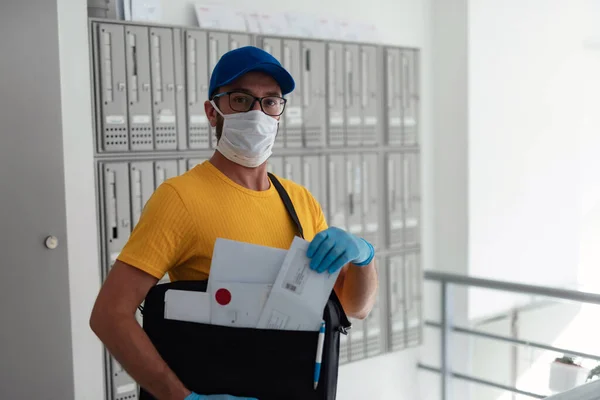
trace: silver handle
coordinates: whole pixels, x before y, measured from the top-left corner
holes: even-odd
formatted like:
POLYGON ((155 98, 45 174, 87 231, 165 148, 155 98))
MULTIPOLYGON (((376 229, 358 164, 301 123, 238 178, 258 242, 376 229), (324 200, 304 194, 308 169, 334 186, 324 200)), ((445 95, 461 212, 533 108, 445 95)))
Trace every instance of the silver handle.
POLYGON ((132 201, 133 205, 133 224, 136 225, 140 218, 143 207, 142 190, 141 175, 141 171, 136 168, 132 168, 132 189, 133 197, 132 201))
POLYGON ((311 53, 309 48, 305 48, 304 51, 303 75, 303 84, 304 90, 303 103, 305 107, 309 107, 310 103, 310 98, 313 94, 311 91, 311 85, 310 78, 311 80, 310 63, 311 63, 310 56, 311 53))
POLYGON ((362 108, 366 108, 368 104, 369 87, 368 84, 369 74, 368 67, 369 65, 367 56, 367 52, 361 49, 361 59, 362 63, 361 72, 361 84, 362 82, 361 90, 362 108))
POLYGON ((412 284, 413 266, 412 259, 408 256, 405 255, 404 264, 404 268, 405 274, 404 281, 406 296, 405 302, 407 311, 412 310, 413 306, 413 297, 412 284))
POLYGON ((162 76, 161 43, 159 37, 152 32, 152 51, 154 62, 154 76, 154 81, 155 95, 154 100, 157 104, 162 102, 163 89, 162 84, 162 76))
POLYGON ((128 33, 128 49, 130 53, 130 57, 132 61, 131 72, 131 79, 132 81, 130 87, 130 103, 137 103, 138 101, 139 90, 138 85, 138 76, 137 72, 138 68, 138 61, 136 43, 136 37, 134 34, 128 33))
POLYGON ((104 96, 104 100, 108 103, 113 101, 113 85, 112 62, 112 57, 111 34, 108 32, 103 32, 101 38, 102 36, 102 45, 101 47, 103 52, 102 57, 104 60, 104 69, 103 73, 104 81, 104 87, 105 91, 104 96))
POLYGON ((349 108, 352 106, 353 98, 353 89, 352 85, 353 75, 353 63, 352 54, 349 50, 345 50, 346 74, 345 73, 346 81, 346 107, 349 108))
POLYGON ((388 187, 390 188, 389 195, 389 206, 392 213, 396 211, 396 203, 395 199, 396 195, 396 181, 394 173, 395 165, 394 160, 390 158, 388 161, 388 187))
POLYGON ((403 171, 403 182, 404 186, 403 201, 403 210, 407 210, 409 206, 410 196, 410 191, 411 187, 409 178, 410 174, 409 168, 410 164, 409 160, 405 154, 403 162, 404 166, 403 171))
POLYGON ((291 56, 291 51, 289 47, 290 46, 284 45, 284 65, 287 69, 291 69, 291 61, 292 63, 291 56))
POLYGON ((337 210, 337 187, 336 183, 338 182, 336 178, 335 167, 335 162, 330 160, 329 163, 329 178, 331 191, 330 192, 330 204, 331 211, 332 216, 337 210))
POLYGON ((403 84, 402 88, 403 92, 402 91, 403 108, 408 110, 409 106, 409 92, 410 94, 409 87, 410 84, 409 79, 410 75, 409 70, 409 66, 408 59, 406 55, 402 54, 403 72, 403 84))
POLYGON ((362 203, 363 209, 363 215, 367 215, 369 211, 370 207, 369 200, 369 163, 365 160, 363 160, 362 165, 362 189, 363 199, 362 203))
POLYGON ((293 180, 293 166, 290 162, 286 162, 285 165, 285 178, 291 180, 293 180))
POLYGON ((329 66, 328 70, 329 76, 328 75, 329 85, 329 107, 335 107, 336 87, 336 76, 335 69, 336 71, 335 58, 335 53, 333 49, 329 47, 328 52, 328 60, 329 66))
POLYGON ((388 83, 387 90, 388 104, 388 108, 393 109, 395 104, 395 79, 396 75, 394 59, 394 55, 388 52, 387 57, 387 67, 388 83))
POLYGON ((157 166, 156 169, 155 188, 157 189, 166 179, 166 169, 159 166, 157 166))
POLYGON ((346 189, 348 197, 349 204, 348 205, 349 215, 354 215, 353 195, 354 187, 353 183, 354 179, 352 164, 351 160, 346 160, 346 181, 347 187, 346 189))
POLYGON ((390 258, 389 265, 388 263, 389 268, 388 272, 390 284, 389 283, 390 289, 390 307, 389 312, 390 316, 394 315, 396 311, 398 299, 397 291, 395 275, 396 276, 395 266, 393 258, 390 258))
POLYGON ((106 171, 105 177, 107 184, 107 195, 108 199, 107 203, 107 221, 109 226, 110 232, 108 232, 110 240, 118 239, 118 223, 116 191, 116 172, 108 168, 106 171))
POLYGON ((212 35, 209 39, 209 60, 211 72, 211 74, 218 61, 218 43, 212 35))
POLYGON ((188 64, 188 88, 189 102, 194 105, 197 101, 197 88, 196 77, 197 73, 196 56, 196 40, 189 35, 187 42, 188 64))

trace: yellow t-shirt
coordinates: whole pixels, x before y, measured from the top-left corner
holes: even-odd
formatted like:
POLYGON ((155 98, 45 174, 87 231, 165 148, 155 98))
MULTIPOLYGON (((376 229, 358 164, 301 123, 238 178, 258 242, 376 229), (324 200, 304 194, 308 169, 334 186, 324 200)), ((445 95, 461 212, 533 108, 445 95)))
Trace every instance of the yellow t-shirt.
MULTIPOLYGON (((206 161, 180 176, 168 180, 159 186, 146 204, 139 220, 118 259, 150 274, 159 279, 167 272, 171 280, 202 280, 208 277, 215 242, 218 237, 277 248, 288 249, 296 232, 296 228, 274 186, 264 191, 253 191, 235 183, 210 163, 206 161)), ((321 207, 307 189, 291 181, 277 177, 291 198, 303 228, 305 239, 310 241, 316 234, 327 227, 321 207)))

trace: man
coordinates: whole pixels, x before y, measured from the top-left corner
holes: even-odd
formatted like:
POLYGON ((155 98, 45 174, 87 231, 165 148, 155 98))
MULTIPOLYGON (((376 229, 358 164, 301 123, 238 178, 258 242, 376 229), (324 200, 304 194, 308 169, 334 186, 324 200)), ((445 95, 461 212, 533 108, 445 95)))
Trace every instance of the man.
MULTIPOLYGON (((212 158, 189 171, 162 184, 148 201, 140 219, 110 272, 99 294, 89 324, 109 351, 141 386, 160 400, 235 399, 228 395, 207 396, 190 392, 164 362, 135 318, 135 312, 151 288, 166 273, 174 280, 204 280, 208 277, 214 244, 218 237, 279 248, 288 249, 293 239, 296 229, 282 201, 268 177, 266 163, 272 149, 286 101, 283 96, 294 90, 295 81, 274 57, 258 48, 249 46, 228 52, 218 62, 211 76, 209 92, 210 100, 205 103, 206 114, 217 135, 218 145, 212 158)), ((319 272, 341 270, 334 288, 347 314, 355 318, 365 318, 373 305, 377 288, 377 278, 373 260, 374 250, 369 243, 338 228, 328 228, 320 206, 307 189, 288 180, 280 179, 290 197, 304 230, 305 239, 311 241, 307 254, 311 261, 310 267, 319 272)))

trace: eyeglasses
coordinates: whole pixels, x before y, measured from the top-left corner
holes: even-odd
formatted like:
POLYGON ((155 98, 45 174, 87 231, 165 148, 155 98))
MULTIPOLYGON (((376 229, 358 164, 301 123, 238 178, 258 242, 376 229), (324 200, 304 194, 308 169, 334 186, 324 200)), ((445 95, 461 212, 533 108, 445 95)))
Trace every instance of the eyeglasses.
POLYGON ((284 111, 287 100, 281 97, 277 96, 256 97, 244 92, 231 91, 217 94, 212 97, 214 99, 228 95, 229 97, 229 105, 231 109, 237 112, 246 112, 251 110, 254 106, 255 102, 259 102, 262 111, 269 116, 280 116, 284 111))

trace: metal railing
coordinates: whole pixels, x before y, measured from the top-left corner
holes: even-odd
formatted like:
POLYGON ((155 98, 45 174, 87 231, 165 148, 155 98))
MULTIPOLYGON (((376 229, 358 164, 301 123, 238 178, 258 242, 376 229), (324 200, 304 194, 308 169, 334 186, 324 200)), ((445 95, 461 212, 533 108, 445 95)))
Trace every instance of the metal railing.
POLYGON ((572 356, 600 361, 600 356, 552 346, 535 342, 522 340, 506 336, 493 334, 470 328, 457 326, 452 323, 452 316, 451 303, 453 286, 463 286, 495 290, 520 294, 534 295, 577 302, 600 305, 600 294, 564 289, 486 279, 433 271, 424 271, 424 280, 439 282, 441 293, 440 305, 441 309, 441 322, 426 321, 425 326, 441 329, 441 344, 440 367, 438 368, 421 363, 417 364, 420 369, 441 374, 441 400, 452 400, 449 382, 453 378, 469 382, 480 384, 539 399, 574 400, 600 400, 600 381, 584 385, 562 394, 549 397, 539 394, 521 390, 514 387, 452 371, 450 361, 451 336, 453 332, 500 341, 508 343, 561 353, 572 356))

